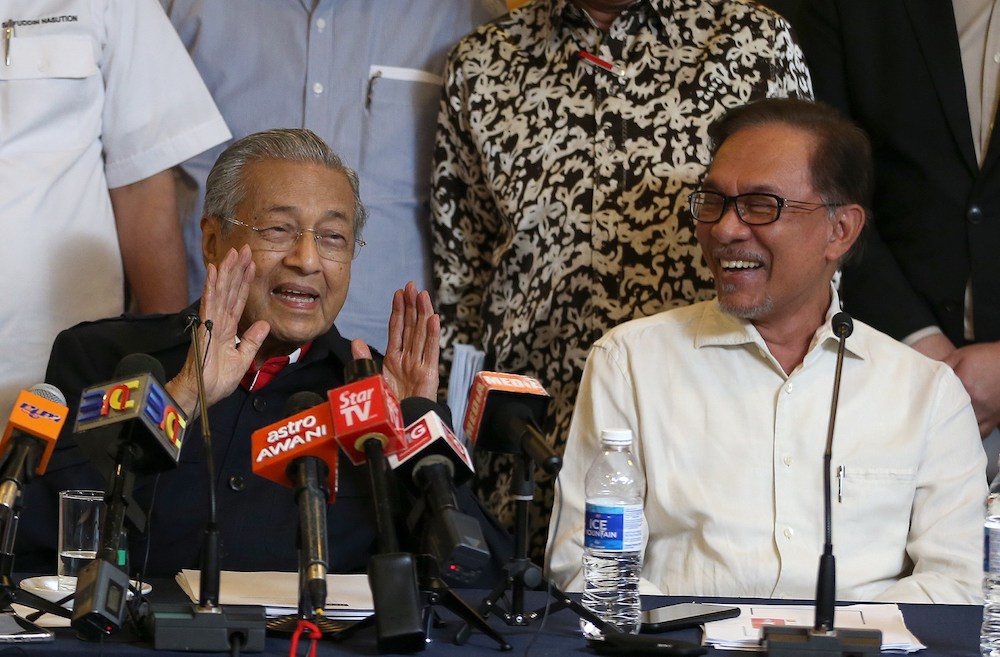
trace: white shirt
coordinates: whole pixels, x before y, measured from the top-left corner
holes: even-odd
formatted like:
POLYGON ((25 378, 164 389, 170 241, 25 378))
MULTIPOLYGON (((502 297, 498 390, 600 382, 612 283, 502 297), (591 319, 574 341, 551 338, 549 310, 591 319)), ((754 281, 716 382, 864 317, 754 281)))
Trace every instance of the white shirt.
MULTIPOLYGON (((642 573, 644 593, 811 599, 815 593, 818 563, 824 540, 823 505, 823 462, 838 344, 827 322, 819 328, 803 363, 786 376, 756 329, 748 322, 724 314, 714 300, 622 324, 596 343, 588 359, 567 448, 549 538, 551 575, 558 586, 580 590, 585 474, 598 453, 601 428, 629 427, 636 436, 634 450, 647 482, 645 514, 648 531, 642 573)), ((982 516, 986 490, 984 455, 968 395, 952 371, 856 320, 847 343, 833 449, 833 468, 845 467, 842 500, 837 498, 838 477, 833 476, 833 542, 837 563, 838 600, 885 600, 954 603, 981 602, 982 516)), ((835 295, 831 309, 840 307, 835 295)))
POLYGON ((0 274, 4 287, 0 307, 0 413, 10 409, 17 391, 41 380, 55 333, 80 321, 120 314, 123 309, 123 271, 109 189, 134 183, 166 169, 227 138, 229 132, 163 11, 153 0, 0 0, 0 23, 14 22, 14 36, 8 41, 10 64, 5 61, 6 50, 0 46, 0 274))

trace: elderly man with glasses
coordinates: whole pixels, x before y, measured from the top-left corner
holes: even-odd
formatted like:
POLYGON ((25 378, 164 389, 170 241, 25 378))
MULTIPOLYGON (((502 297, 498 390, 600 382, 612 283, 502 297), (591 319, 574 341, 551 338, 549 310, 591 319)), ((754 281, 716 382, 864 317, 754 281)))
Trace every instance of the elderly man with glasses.
MULTIPOLYGON (((646 477, 644 558, 640 583, 646 591, 674 595, 812 598, 824 535, 824 457, 839 344, 830 322, 841 306, 832 278, 864 229, 872 182, 870 147, 865 134, 824 105, 775 98, 732 109, 710 128, 714 156, 701 188, 690 195, 690 209, 702 251, 715 279, 717 299, 622 324, 598 341, 589 355, 573 419, 549 541, 549 561, 555 583, 570 589, 580 589, 586 472, 599 452, 600 429, 622 427, 633 430, 635 457, 646 477)), ((986 493, 985 460, 969 398, 953 371, 857 321, 846 346, 831 462, 833 537, 837 549, 837 599, 971 603, 981 599, 982 508, 986 493)))
MULTIPOLYGON (((345 383, 344 366, 353 359, 372 356, 364 341, 344 339, 333 324, 347 296, 352 262, 364 244, 360 239, 365 217, 356 176, 319 137, 306 129, 279 129, 253 134, 234 143, 221 155, 208 178, 203 228, 203 253, 208 273, 201 300, 185 312, 173 315, 117 318, 78 325, 60 334, 53 347, 46 379, 64 391, 74 413, 82 388, 114 379, 116 363, 129 353, 153 355, 165 367, 167 390, 192 419, 176 470, 138 480, 134 497, 141 508, 149 511, 149 527, 144 536, 130 536, 132 568, 153 576, 172 576, 181 568, 197 567, 200 538, 208 517, 209 486, 215 486, 224 570, 296 570, 297 511, 292 490, 253 474, 250 433, 284 418, 287 397, 302 391, 325 392, 345 383), (197 367, 187 316, 196 312, 203 321, 200 329, 209 424, 212 431, 215 470, 211 483, 205 469, 201 425, 197 415, 197 367)), ((434 408, 438 385, 439 321, 428 296, 410 283, 395 293, 383 366, 386 378, 404 405, 434 408)), ((18 538, 18 568, 49 572, 55 564, 56 493, 64 488, 101 488, 104 482, 74 443, 71 416, 46 474, 30 489, 18 538)), ((374 511, 364 470, 340 458, 336 502, 327 508, 331 571, 363 571, 375 537, 374 511)), ((459 494, 475 510, 472 495, 463 489, 459 494)))

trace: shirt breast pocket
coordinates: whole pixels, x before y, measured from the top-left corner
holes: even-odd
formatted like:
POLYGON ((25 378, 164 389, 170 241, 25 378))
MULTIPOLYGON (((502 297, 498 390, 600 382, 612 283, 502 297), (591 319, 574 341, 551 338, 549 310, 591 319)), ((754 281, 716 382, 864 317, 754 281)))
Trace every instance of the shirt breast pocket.
POLYGON ((0 56, 9 56, 10 65, 0 65, 0 85, 4 86, 8 101, 0 115, 0 138, 13 147, 20 143, 27 150, 61 150, 83 146, 93 142, 100 129, 103 84, 90 38, 76 34, 40 36, 19 36, 15 33, 0 56))
POLYGON ((843 552, 848 553, 852 550, 864 550, 874 535, 889 545, 904 545, 909 531, 909 523, 915 493, 916 469, 903 467, 896 468, 848 466, 834 470, 836 478, 833 484, 833 507, 834 521, 842 530, 834 535, 835 543, 843 543, 843 552))
POLYGON ((367 187, 366 195, 372 200, 401 199, 416 199, 426 201, 429 195, 430 169, 438 110, 443 82, 439 75, 417 69, 373 65, 370 69, 365 98, 366 116, 360 174, 367 187))

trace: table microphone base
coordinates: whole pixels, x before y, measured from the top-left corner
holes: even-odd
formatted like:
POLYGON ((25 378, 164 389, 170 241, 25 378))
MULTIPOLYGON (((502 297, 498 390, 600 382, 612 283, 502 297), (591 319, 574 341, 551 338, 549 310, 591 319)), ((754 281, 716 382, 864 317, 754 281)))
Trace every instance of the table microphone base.
POLYGON ((152 610, 153 648, 162 650, 213 652, 231 652, 233 641, 241 641, 240 652, 262 652, 265 646, 265 614, 263 606, 247 605, 221 605, 214 611, 199 611, 192 603, 153 605, 152 610))
POLYGON ((810 627, 794 626, 764 625, 761 642, 770 657, 871 657, 878 656, 881 650, 882 634, 880 630, 851 629, 835 629, 829 632, 817 631, 810 627))
POLYGON ((355 620, 349 621, 337 620, 321 615, 316 615, 309 617, 292 614, 267 620, 266 629, 270 633, 292 635, 298 627, 300 620, 306 620, 316 625, 325 637, 329 636, 333 637, 353 626, 359 621, 355 620))

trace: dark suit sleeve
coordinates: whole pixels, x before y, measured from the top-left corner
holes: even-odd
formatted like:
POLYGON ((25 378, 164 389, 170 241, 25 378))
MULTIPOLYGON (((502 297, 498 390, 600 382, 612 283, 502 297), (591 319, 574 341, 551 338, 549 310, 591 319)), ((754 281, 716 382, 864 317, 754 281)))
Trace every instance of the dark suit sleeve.
MULTIPOLYGON (((802 0, 793 21, 811 72, 816 99, 832 105, 865 127, 866 103, 879 101, 874 94, 880 93, 879 74, 860 69, 866 65, 877 68, 878 53, 872 53, 867 42, 891 30, 905 29, 906 24, 899 20, 896 25, 879 25, 880 20, 892 15, 892 11, 869 10, 860 4, 873 1, 865 0, 854 4, 837 0, 802 0)), ((938 324, 928 302, 916 291, 881 235, 878 226, 882 217, 870 216, 861 240, 860 251, 844 266, 842 297, 846 310, 899 340, 918 330, 938 324)), ((876 183, 880 186, 885 182, 878 179, 888 171, 876 160, 876 183)), ((896 216, 885 219, 898 223, 906 222, 909 218, 896 216)), ((883 212, 890 212, 893 203, 880 205, 883 212)), ((882 140, 882 135, 870 134, 873 141, 882 140)))

